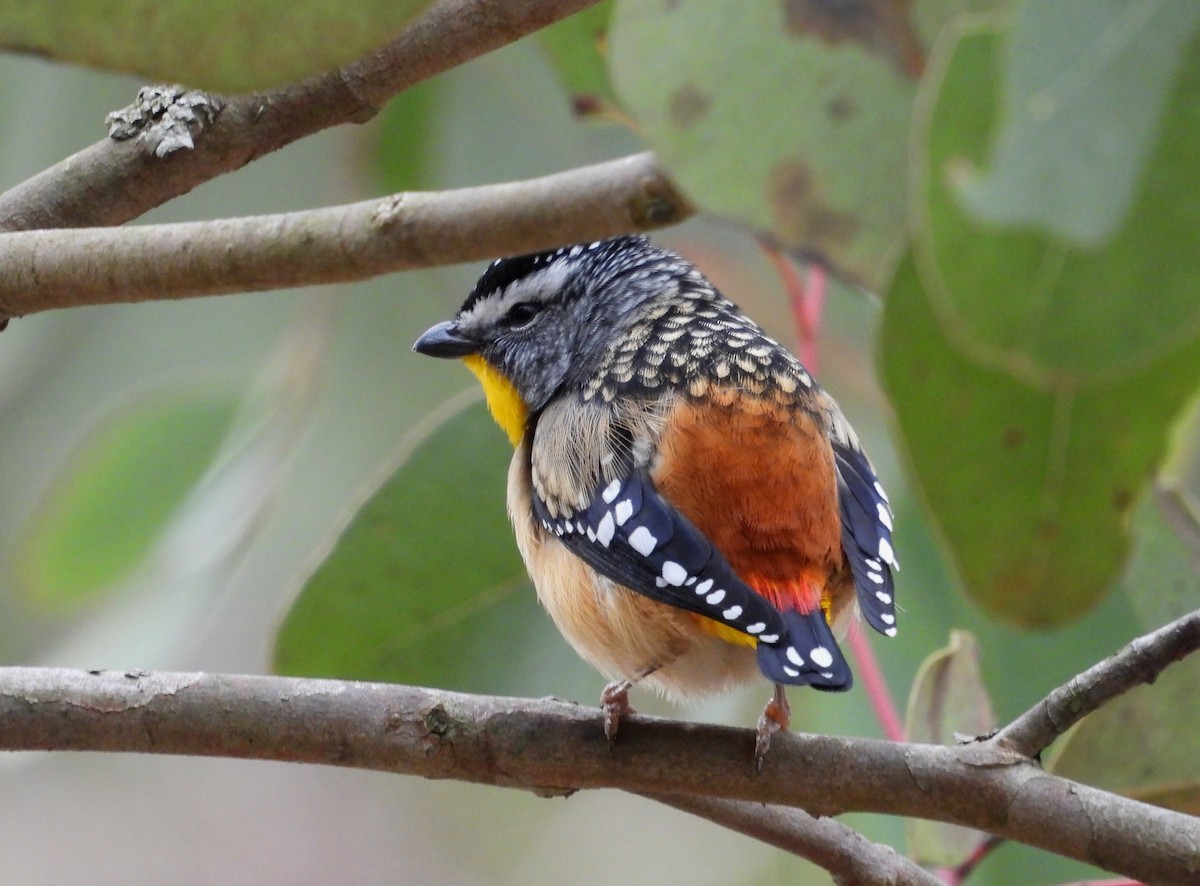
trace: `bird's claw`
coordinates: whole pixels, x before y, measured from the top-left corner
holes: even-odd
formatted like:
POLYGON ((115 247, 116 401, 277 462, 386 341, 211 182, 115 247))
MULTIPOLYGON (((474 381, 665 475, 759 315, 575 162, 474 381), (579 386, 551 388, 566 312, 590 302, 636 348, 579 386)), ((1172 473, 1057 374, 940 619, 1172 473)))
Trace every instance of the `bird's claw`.
POLYGON ((622 718, 635 712, 629 703, 628 694, 633 685, 628 681, 618 681, 608 684, 604 689, 601 696, 601 707, 604 719, 604 732, 610 746, 614 741, 622 718))
POLYGON ((781 687, 777 686, 775 694, 765 707, 758 721, 755 749, 755 771, 761 772, 773 736, 780 731, 787 731, 790 727, 790 706, 781 687))

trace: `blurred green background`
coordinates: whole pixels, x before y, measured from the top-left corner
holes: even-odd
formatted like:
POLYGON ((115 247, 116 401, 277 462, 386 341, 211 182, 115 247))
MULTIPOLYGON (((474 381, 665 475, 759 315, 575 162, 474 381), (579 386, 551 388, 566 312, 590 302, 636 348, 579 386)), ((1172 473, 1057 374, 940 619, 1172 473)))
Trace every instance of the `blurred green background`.
MULTIPOLYGON (((567 697, 593 705, 604 682, 570 652, 523 583, 502 510, 507 441, 475 405, 447 424, 446 402, 474 382, 461 368, 412 355, 410 344, 428 325, 451 316, 482 268, 470 266, 398 275, 352 286, 55 312, 13 322, 0 341, 0 662, 92 668, 266 672, 278 661, 286 670, 400 679, 460 690, 567 697), (384 569, 356 595, 290 607, 361 502, 400 464, 402 482, 378 517, 389 531, 425 533, 403 543, 384 533, 380 542, 403 565, 430 551, 458 570, 442 586, 427 561, 401 577, 425 593, 398 600, 384 569), (392 642, 377 633, 392 620, 409 619, 415 627, 392 642), (470 533, 437 531, 470 513, 470 533), (449 629, 435 645, 423 631, 432 622, 449 629)), ((828 876, 801 861, 689 816, 611 791, 550 801, 510 791, 295 765, 87 754, 13 755, 0 759, 0 881, 13 883, 438 882, 822 883, 828 876)), ((287 211, 365 198, 395 190, 448 188, 545 174, 645 148, 629 129, 579 120, 542 46, 527 40, 454 70, 397 99, 369 126, 321 134, 213 182, 145 217, 150 222, 287 211)), ((820 337, 820 380, 842 403, 878 469, 896 509, 900 637, 874 645, 901 706, 921 662, 963 627, 978 637, 982 676, 1001 722, 1017 714, 1047 691, 1196 598, 1194 570, 1170 578, 1177 602, 1152 612, 1118 592, 1067 627, 1030 634, 988 619, 956 589, 903 472, 874 364, 880 305, 856 288, 833 286, 820 337)), ((8 187, 102 136, 104 114, 129 102, 140 83, 127 78, 12 57, 0 59, 0 186, 8 187)), ((655 239, 686 254, 780 341, 795 341, 784 287, 754 239, 741 228, 709 218, 661 233, 655 239)), ((867 736, 880 734, 860 689, 845 696, 792 691, 796 729, 867 736)), ((971 879, 972 884, 1041 884, 1084 878, 1094 871, 1017 846, 1004 846, 971 879)), ((768 694, 765 685, 681 713, 648 697, 634 697, 639 710, 750 726, 768 694)), ((1149 508, 1142 520, 1161 529, 1131 586, 1168 581, 1154 564, 1188 562, 1149 508)), ((902 822, 854 814, 846 819, 874 839, 903 847, 902 822)))

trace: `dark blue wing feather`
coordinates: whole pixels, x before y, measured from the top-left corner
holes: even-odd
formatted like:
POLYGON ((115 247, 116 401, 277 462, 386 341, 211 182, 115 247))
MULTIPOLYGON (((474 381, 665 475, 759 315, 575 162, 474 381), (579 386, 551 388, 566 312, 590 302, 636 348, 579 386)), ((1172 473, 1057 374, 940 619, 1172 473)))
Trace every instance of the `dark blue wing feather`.
POLYGON ((876 630, 888 636, 896 635, 893 570, 899 568, 892 545, 892 511, 876 476, 865 456, 853 446, 834 441, 833 446, 838 477, 839 506, 843 531, 843 550, 854 578, 858 602, 865 619, 876 630))
POLYGON ((850 672, 820 609, 811 613, 781 612, 735 574, 726 559, 694 524, 659 495, 645 472, 637 471, 595 492, 587 508, 564 517, 552 517, 544 503, 534 495, 535 514, 545 529, 600 573, 626 587, 658 601, 703 615, 756 639, 759 668, 774 682, 836 690, 850 688, 850 672))

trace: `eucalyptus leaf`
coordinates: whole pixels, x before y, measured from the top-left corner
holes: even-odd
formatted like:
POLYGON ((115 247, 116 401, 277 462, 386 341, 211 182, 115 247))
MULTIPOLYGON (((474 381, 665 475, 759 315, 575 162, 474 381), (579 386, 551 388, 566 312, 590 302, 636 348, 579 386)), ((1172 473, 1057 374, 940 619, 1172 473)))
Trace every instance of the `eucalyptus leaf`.
POLYGON ((840 272, 869 287, 880 288, 892 267, 901 241, 907 191, 906 150, 916 86, 937 32, 954 14, 1003 6, 998 0, 927 0, 912 5, 851 0, 834 4, 804 0, 775 3, 730 3, 725 0, 623 0, 617 4, 612 27, 610 71, 623 105, 689 197, 706 210, 750 226, 784 247, 830 261, 840 272))
POLYGON ((401 465, 356 514, 304 587, 275 638, 274 667, 278 673, 436 685, 477 692, 513 692, 527 638, 545 627, 518 555, 505 512, 505 480, 512 451, 475 396, 465 410, 457 399, 412 434, 401 465))
POLYGON ((212 0, 202 3, 177 0, 0 0, 0 49, 33 53, 49 58, 207 89, 229 92, 251 91, 291 82, 349 62, 396 34, 413 18, 430 5, 431 0, 212 0))
MULTIPOLYGON (((885 306, 882 367, 918 483, 969 593, 988 610, 1024 626, 1061 624, 1093 606, 1121 573, 1130 548, 1130 516, 1168 448, 1174 423, 1200 383, 1200 172, 1191 147, 1200 140, 1200 52, 1194 44, 1169 91, 1168 106, 1129 210, 1114 236, 1097 249, 1042 232, 977 223, 963 210, 956 191, 962 170, 982 166, 997 122, 1003 31, 986 21, 949 42, 931 70, 916 120, 913 254, 896 275, 885 306)), ((1047 198, 1034 187, 1021 198, 1034 202, 1047 198)))
POLYGON ((176 392, 148 397, 107 418, 83 437, 51 486, 49 493, 27 522, 13 558, 14 581, 19 591, 40 605, 61 610, 83 605, 133 572, 140 565, 183 500, 208 469, 234 420, 238 403, 237 397, 200 393, 182 395, 176 392))
MULTIPOLYGON (((918 743, 950 744, 990 733, 996 726, 996 718, 980 673, 978 643, 969 631, 952 630, 947 646, 929 655, 920 667, 909 695, 905 727, 905 740, 918 743)), ((911 818, 905 821, 909 855, 923 866, 955 867, 966 861, 988 835, 973 829, 940 822, 911 818)))

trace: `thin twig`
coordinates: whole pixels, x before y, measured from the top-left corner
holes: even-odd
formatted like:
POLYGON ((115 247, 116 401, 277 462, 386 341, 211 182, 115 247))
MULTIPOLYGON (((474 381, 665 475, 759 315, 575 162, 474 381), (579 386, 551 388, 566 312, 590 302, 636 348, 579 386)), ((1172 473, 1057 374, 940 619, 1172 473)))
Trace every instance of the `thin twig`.
POLYGON ((531 700, 464 695, 402 686, 335 681, 194 674, 114 675, 52 669, 0 668, 0 749, 76 749, 237 757, 340 765, 550 792, 606 787, 653 794, 686 794, 804 808, 813 816, 865 811, 929 818, 973 827, 1077 859, 1115 873, 1158 883, 1193 882, 1200 869, 1200 820, 1049 775, 1033 762, 990 745, 937 746, 811 735, 777 734, 761 775, 752 766, 755 731, 633 716, 625 722, 614 750, 604 738, 598 711, 551 699, 531 700))
POLYGON ((1026 757, 1036 757, 1075 723, 1110 700, 1141 684, 1153 682, 1165 668, 1200 648, 1200 609, 1134 641, 1123 649, 1059 687, 995 735, 988 743, 1026 757))
POLYGON ((814 817, 800 809, 684 795, 644 794, 649 798, 748 835, 813 862, 831 873, 835 883, 847 886, 862 884, 890 884, 894 886, 942 886, 938 878, 890 847, 872 842, 860 833, 833 819, 814 817))
POLYGON ((353 204, 284 214, 176 224, 0 233, 0 309, 17 316, 63 307, 197 296, 359 280, 386 273, 519 253, 677 223, 693 212, 667 179, 651 153, 645 153, 536 179, 433 193, 407 193, 353 204))
POLYGON ((372 118, 392 96, 433 76, 507 44, 597 2, 593 0, 440 0, 390 43, 351 64, 295 84, 266 92, 228 98, 216 119, 199 137, 195 147, 160 159, 136 140, 118 142, 105 138, 0 195, 0 230, 18 230, 119 225, 220 175, 239 169, 257 158, 324 129, 344 123, 362 123, 372 118))

